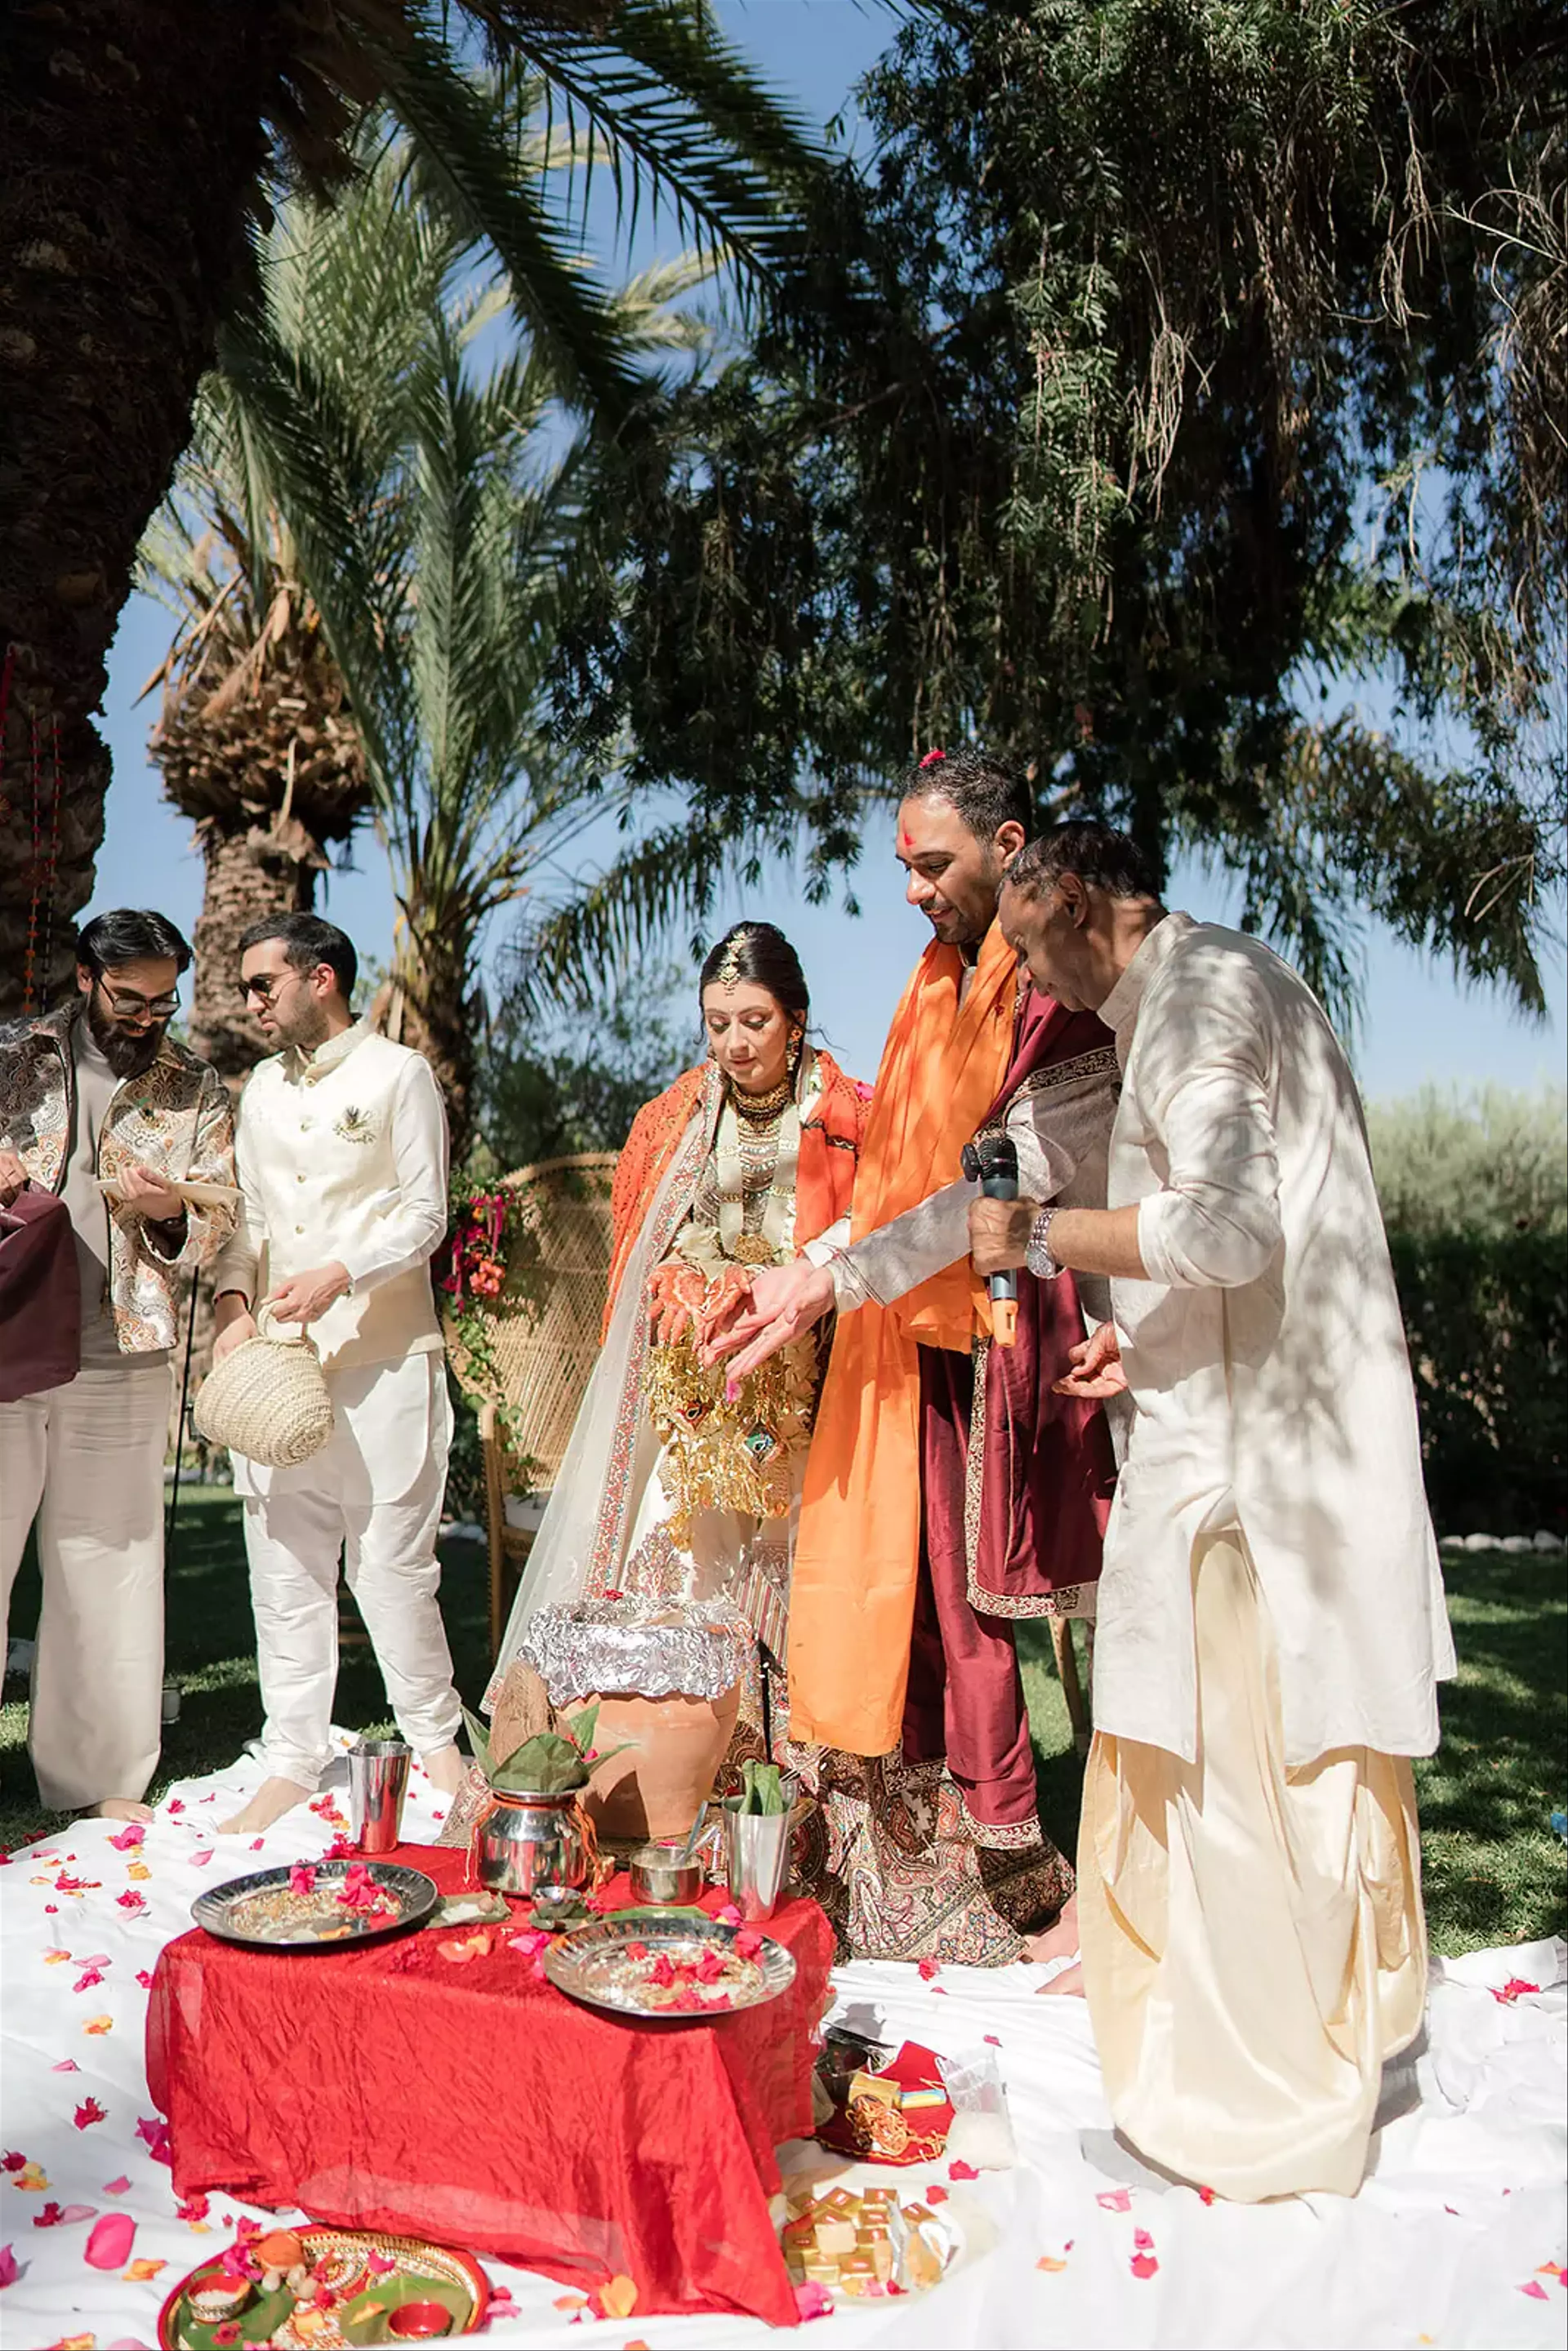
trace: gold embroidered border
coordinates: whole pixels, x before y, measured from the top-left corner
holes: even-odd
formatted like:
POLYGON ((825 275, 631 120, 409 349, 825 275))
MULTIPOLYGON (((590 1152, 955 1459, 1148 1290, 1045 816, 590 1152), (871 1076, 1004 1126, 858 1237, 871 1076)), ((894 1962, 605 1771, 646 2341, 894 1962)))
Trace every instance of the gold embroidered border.
POLYGON ((987 1432, 987 1376, 991 1339, 979 1338, 974 1348, 975 1376, 966 1465, 964 1515, 967 1597, 978 1614, 1006 1619, 1072 1618, 1092 1622, 1096 1613, 1098 1585, 1094 1583, 1067 1586, 1045 1594, 1012 1595, 993 1593, 979 1585, 977 1576, 987 1432))
POLYGON ((1040 1846, 1043 1841, 1038 1815, 1032 1815, 1023 1822, 1012 1824, 994 1824, 978 1821, 969 1806, 962 1791, 955 1785, 958 1811, 966 1834, 977 1846, 996 1851, 1016 1852, 1040 1846))

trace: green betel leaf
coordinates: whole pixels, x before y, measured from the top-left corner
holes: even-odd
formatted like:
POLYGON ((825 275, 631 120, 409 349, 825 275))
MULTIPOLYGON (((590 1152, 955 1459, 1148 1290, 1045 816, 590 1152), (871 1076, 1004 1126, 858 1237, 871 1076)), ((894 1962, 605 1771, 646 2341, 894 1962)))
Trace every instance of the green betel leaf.
POLYGON ((600 1709, 600 1701, 596 1699, 580 1714, 567 1724, 568 1732, 585 1755, 592 1744, 600 1709))

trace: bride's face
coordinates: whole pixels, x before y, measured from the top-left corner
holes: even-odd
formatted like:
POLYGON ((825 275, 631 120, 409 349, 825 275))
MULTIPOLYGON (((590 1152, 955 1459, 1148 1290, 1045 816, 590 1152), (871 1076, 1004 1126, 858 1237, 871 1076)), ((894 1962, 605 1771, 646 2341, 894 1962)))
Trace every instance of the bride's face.
POLYGON ((713 1057, 727 1078, 743 1093, 765 1093, 784 1081, 792 1033, 789 1016, 768 989, 750 981, 727 985, 715 981, 702 992, 703 1017, 713 1057))

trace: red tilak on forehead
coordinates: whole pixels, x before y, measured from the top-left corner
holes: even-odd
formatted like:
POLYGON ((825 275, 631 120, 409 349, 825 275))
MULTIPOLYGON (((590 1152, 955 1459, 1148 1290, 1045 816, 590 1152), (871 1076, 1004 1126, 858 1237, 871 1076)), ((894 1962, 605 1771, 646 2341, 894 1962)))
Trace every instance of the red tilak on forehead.
POLYGON ((902 852, 913 852, 915 843, 906 831, 900 827, 897 837, 897 848, 902 852))

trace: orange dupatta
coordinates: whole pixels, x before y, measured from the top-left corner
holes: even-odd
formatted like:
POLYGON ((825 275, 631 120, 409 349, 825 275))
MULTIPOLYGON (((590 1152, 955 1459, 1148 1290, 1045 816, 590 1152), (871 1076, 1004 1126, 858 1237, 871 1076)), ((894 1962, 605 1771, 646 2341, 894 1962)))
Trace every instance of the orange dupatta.
MULTIPOLYGON (((900 1744, 918 1563, 920 1512, 918 1343, 969 1352, 975 1327, 975 1294, 967 1259, 932 1277, 890 1308, 869 1303, 839 1322, 808 1459, 791 1583, 789 1642, 791 1736, 864 1755, 883 1755, 900 1744)), ((963 964, 957 949, 933 943, 920 961, 894 1016, 878 1074, 855 1188, 851 1232, 858 1239, 960 1177, 960 1153, 993 1104, 1009 1066, 1017 987, 1016 958, 994 924, 984 942, 963 1008, 957 1002, 963 964)))

